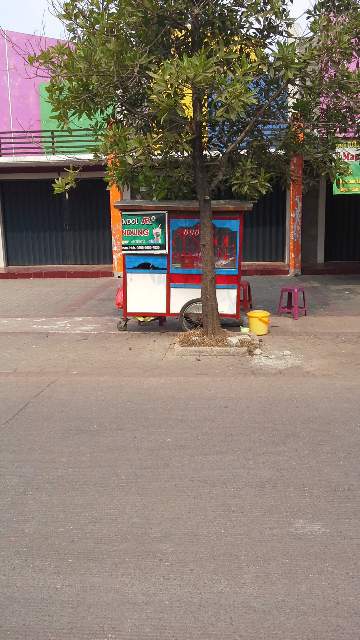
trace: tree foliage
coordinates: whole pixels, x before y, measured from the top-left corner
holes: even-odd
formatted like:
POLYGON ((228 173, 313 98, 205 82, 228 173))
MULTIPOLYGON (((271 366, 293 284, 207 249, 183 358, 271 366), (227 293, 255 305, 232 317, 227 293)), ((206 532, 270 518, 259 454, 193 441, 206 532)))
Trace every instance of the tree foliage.
POLYGON ((59 4, 56 11, 70 35, 68 41, 45 51, 32 62, 50 70, 49 97, 59 120, 67 127, 71 113, 91 117, 102 142, 102 151, 111 157, 109 179, 160 198, 197 196, 192 156, 194 135, 193 94, 201 100, 200 125, 210 194, 228 193, 254 199, 268 190, 275 179, 289 179, 289 158, 298 151, 304 155, 307 177, 326 174, 332 178, 342 168, 334 153, 338 133, 356 132, 359 109, 359 70, 349 70, 359 41, 359 4, 354 0, 320 0, 309 15, 309 32, 301 37, 295 37, 285 0, 83 0, 67 0, 59 4), (295 112, 301 125, 301 133, 291 126, 291 115, 295 112))

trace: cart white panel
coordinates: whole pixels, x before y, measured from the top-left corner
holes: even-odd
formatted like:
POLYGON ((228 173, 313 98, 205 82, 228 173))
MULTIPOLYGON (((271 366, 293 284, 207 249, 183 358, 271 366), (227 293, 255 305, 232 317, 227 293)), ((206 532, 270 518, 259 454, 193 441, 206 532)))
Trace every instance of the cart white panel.
POLYGON ((132 312, 137 312, 146 314, 157 313, 166 313, 166 274, 145 274, 127 273, 127 311, 132 312))
POLYGON ((186 287, 182 288, 178 287, 174 288, 172 287, 170 291, 170 312, 175 314, 180 312, 181 309, 185 303, 193 299, 200 298, 201 296, 201 288, 194 288, 186 287))
POLYGON ((219 313, 222 314, 228 314, 235 315, 236 311, 237 289, 235 288, 230 288, 228 289, 222 288, 217 290, 217 297, 219 313))
MULTIPOLYGON (((175 314, 179 313, 184 304, 190 300, 202 297, 201 296, 201 288, 192 288, 186 287, 182 288, 178 287, 172 287, 170 291, 170 312, 175 314)), ((236 307, 237 289, 219 289, 218 287, 217 292, 218 307, 221 314, 227 314, 236 315, 236 307)))

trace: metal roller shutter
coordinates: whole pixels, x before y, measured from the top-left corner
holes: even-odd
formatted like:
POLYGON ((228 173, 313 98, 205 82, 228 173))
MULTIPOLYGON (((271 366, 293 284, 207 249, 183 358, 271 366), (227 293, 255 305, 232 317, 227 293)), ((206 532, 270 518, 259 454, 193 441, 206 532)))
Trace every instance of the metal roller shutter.
POLYGON ((328 183, 326 196, 325 241, 325 261, 360 261, 360 195, 337 195, 335 197, 332 193, 332 185, 328 183))
POLYGON ((285 260, 286 202, 286 192, 280 186, 276 186, 272 191, 258 201, 254 206, 253 212, 245 216, 244 231, 244 249, 243 260, 247 262, 281 262, 285 260))
POLYGON ((9 181, 1 183, 2 204, 4 220, 7 260, 9 266, 27 265, 111 264, 112 260, 109 196, 103 179, 80 180, 77 187, 69 193, 69 197, 54 195, 51 180, 35 180, 9 181))

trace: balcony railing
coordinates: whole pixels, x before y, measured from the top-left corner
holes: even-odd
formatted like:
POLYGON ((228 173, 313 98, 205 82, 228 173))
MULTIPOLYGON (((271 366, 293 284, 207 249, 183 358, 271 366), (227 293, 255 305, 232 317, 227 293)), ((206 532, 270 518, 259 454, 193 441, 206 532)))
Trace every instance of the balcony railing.
MULTIPOLYGON (((2 159, 29 156, 59 156, 73 158, 79 156, 88 155, 92 155, 98 151, 100 147, 100 141, 91 129, 72 129, 71 131, 55 130, 36 130, 28 131, 24 130, 16 131, 0 131, 0 160, 2 159)), ((262 135, 269 141, 273 143, 274 149, 278 146, 286 130, 285 124, 270 125, 272 124, 266 124, 262 126, 262 135)))
POLYGON ((0 131, 0 157, 9 157, 39 155, 54 156, 54 155, 69 156, 75 156, 85 154, 92 154, 96 152, 99 146, 99 142, 90 129, 77 129, 69 131, 53 130, 31 131, 0 131))

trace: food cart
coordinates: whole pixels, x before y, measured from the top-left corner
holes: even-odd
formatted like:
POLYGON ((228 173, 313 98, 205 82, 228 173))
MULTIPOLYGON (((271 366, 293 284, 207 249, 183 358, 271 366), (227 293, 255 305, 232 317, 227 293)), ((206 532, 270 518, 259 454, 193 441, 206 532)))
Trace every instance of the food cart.
MULTIPOLYGON (((132 317, 143 320, 156 319, 161 323, 168 317, 179 317, 183 329, 187 330, 201 325, 201 263, 199 205, 196 201, 176 202, 129 200, 122 200, 115 205, 122 211, 122 251, 124 256, 123 279, 123 316, 118 324, 118 330, 126 330, 128 321, 132 317)), ((252 203, 235 201, 212 201, 216 275, 216 290, 220 317, 240 320, 240 293, 244 214, 252 210, 252 203)))

